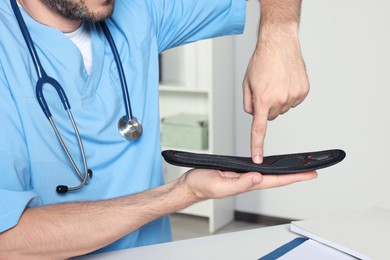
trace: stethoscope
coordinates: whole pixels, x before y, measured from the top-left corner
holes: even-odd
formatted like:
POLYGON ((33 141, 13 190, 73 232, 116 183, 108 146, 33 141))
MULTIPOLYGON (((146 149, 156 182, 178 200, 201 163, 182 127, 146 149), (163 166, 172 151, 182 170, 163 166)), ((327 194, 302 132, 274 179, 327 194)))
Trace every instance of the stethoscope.
MULTIPOLYGON (((41 64, 33 42, 19 8, 16 0, 10 0, 12 8, 28 48, 36 70, 38 78, 36 85, 36 96, 39 104, 50 123, 60 143, 75 171, 82 181, 78 186, 72 187, 64 185, 59 185, 55 188, 58 193, 64 193, 81 189, 92 177, 92 171, 88 167, 83 145, 79 132, 72 114, 70 105, 66 95, 63 89, 57 80, 47 75, 41 64), (76 135, 83 162, 84 174, 81 173, 68 150, 57 128, 43 94, 43 84, 48 84, 54 87, 64 107, 67 112, 73 127, 75 135, 76 135)), ((125 105, 126 115, 120 118, 118 122, 118 129, 121 135, 129 141, 138 139, 142 133, 142 126, 140 122, 132 113, 130 100, 126 81, 120 57, 111 34, 107 26, 104 22, 100 22, 103 31, 113 53, 119 76, 125 105)))

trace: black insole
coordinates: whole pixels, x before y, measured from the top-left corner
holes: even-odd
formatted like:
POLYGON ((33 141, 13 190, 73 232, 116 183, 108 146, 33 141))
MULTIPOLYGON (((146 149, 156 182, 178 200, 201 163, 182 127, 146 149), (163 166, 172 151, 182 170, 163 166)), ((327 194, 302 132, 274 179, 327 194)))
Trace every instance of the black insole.
POLYGON ((345 158, 346 154, 343 150, 334 149, 332 150, 328 150, 313 152, 265 156, 262 164, 255 164, 250 157, 229 156, 223 155, 205 154, 171 150, 162 151, 163 158, 169 163, 178 166, 194 168, 215 169, 223 171, 246 172, 259 172, 263 174, 287 174, 311 171, 331 166, 342 161, 345 158))

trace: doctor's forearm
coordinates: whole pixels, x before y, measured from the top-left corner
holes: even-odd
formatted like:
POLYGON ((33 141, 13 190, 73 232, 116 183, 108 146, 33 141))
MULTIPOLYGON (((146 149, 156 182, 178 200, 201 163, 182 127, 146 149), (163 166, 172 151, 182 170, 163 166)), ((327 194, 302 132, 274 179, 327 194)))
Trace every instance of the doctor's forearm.
POLYGON ((91 252, 107 245, 117 240, 147 223, 159 217, 183 208, 195 202, 194 197, 178 182, 172 182, 163 186, 144 192, 124 197, 104 201, 68 203, 26 209, 18 224, 13 228, 0 234, 0 259, 18 259, 22 258, 35 259, 62 259, 84 254, 91 252))
POLYGON ((302 0, 259 0, 261 9, 260 24, 261 29, 279 30, 282 29, 292 29, 297 30, 299 26, 300 19, 301 5, 302 0))
POLYGON ((273 53, 277 49, 290 49, 297 48, 293 45, 299 45, 298 33, 299 27, 301 8, 301 4, 302 0, 260 0, 260 18, 258 39, 256 51, 262 49, 263 53, 266 50, 273 53))

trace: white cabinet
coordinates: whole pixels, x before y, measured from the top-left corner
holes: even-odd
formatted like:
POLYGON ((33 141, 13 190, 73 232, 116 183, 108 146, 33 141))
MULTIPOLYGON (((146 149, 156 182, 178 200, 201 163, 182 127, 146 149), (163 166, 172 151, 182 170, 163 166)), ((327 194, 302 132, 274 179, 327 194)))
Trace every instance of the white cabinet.
MULTIPOLYGON (((208 149, 192 151, 197 152, 229 155, 233 153, 233 84, 234 80, 233 67, 233 40, 230 36, 218 39, 206 40, 171 49, 161 54, 160 105, 161 119, 181 113, 207 115, 208 121, 208 149)), ((212 233, 234 219, 234 203, 232 198, 226 199, 210 200, 198 203, 182 211, 183 213, 207 217, 209 221, 209 231, 212 233)), ((167 181, 177 178, 188 169, 165 164, 166 177, 167 181)), ((179 147, 162 147, 166 149, 189 150, 179 147)))

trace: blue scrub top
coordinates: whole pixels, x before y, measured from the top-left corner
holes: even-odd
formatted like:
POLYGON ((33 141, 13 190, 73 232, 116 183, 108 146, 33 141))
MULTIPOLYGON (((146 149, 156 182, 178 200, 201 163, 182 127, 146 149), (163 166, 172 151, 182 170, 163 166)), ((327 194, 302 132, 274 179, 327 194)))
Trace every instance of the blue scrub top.
MULTIPOLYGON (((58 141, 52 128, 38 104, 35 94, 37 75, 29 53, 8 0, 0 1, 0 132, 0 233, 16 225, 25 208, 72 201, 91 201, 108 199, 143 191, 164 184, 161 158, 158 89, 158 53, 170 48, 201 39, 225 35, 242 33, 245 17, 245 0, 116 0, 114 15, 107 22, 120 54, 127 80, 133 113, 144 125, 143 137, 136 141, 127 141, 118 133, 117 120, 125 114, 121 87, 112 52, 104 35, 98 24, 88 23, 91 30, 93 65, 89 76, 86 71, 79 49, 62 33, 55 29, 36 22, 26 12, 22 11, 42 64, 48 75, 58 80, 67 94, 84 145, 89 167, 93 170, 93 179, 82 190, 61 195, 55 191, 57 185, 77 186, 80 182, 58 141)), ((163 242, 171 239, 169 220, 163 217, 146 225, 98 252, 108 251, 163 242)), ((68 117, 54 89, 44 85, 44 94, 60 132, 77 165, 82 169, 82 162, 77 141, 68 117)))

